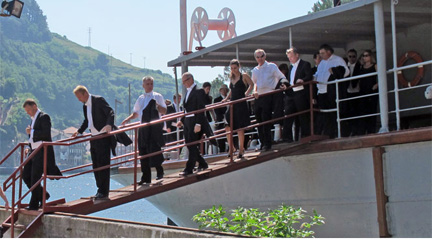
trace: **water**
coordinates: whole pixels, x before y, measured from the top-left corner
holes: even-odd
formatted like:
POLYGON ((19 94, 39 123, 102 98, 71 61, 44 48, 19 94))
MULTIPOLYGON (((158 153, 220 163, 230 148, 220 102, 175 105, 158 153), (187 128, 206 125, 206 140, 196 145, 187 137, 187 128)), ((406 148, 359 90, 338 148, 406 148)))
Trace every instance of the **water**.
MULTIPOLYGON (((93 216, 131 221, 142 222, 166 225, 167 217, 150 203, 144 199, 135 201, 102 211, 91 214, 88 216, 93 216)), ((68 179, 54 180, 47 180, 47 189, 51 196, 50 200, 54 200, 62 198, 65 198, 67 202, 89 196, 95 195, 97 190, 93 173, 89 173, 68 179)), ((110 189, 117 189, 123 187, 122 185, 112 180, 110 182, 110 189)), ((11 201, 12 192, 10 187, 6 192, 9 202, 11 201)), ((1 185, 10 175, 0 175, 1 185)), ((30 198, 28 195, 23 203, 28 203, 30 198)), ((4 201, 0 199, 0 204, 4 206, 4 201)), ((25 185, 22 190, 26 191, 28 190, 25 185)))

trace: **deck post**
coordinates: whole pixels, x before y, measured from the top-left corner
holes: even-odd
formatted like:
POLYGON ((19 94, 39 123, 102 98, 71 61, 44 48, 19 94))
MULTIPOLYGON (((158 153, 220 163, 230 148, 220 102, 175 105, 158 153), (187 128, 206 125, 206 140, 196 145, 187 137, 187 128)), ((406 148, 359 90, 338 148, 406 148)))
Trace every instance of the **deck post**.
POLYGON ((388 97, 387 99, 388 92, 387 87, 386 64, 386 51, 385 36, 384 17, 384 13, 382 0, 381 0, 374 3, 374 12, 375 32, 377 59, 378 82, 380 114, 381 124, 380 128, 379 133, 384 133, 389 132, 388 121, 388 97))
POLYGON ((380 237, 391 237, 391 236, 388 230, 386 210, 386 205, 388 202, 388 198, 385 193, 384 184, 384 175, 383 158, 382 156, 385 151, 383 147, 374 147, 372 151, 373 151, 373 164, 374 170, 375 186, 376 194, 378 222, 379 233, 380 237))

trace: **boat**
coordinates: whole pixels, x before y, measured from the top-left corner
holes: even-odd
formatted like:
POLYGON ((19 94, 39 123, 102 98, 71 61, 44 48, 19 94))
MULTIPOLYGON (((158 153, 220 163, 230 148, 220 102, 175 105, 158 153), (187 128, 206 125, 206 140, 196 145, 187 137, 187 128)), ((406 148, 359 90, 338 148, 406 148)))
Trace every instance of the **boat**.
POLYGON ((220 171, 207 179, 148 197, 149 201, 180 227, 198 227, 191 219, 193 215, 214 205, 221 205, 227 209, 234 209, 239 206, 265 209, 274 209, 282 204, 300 206, 310 212, 314 209, 326 218, 326 224, 315 228, 316 237, 432 237, 432 185, 431 181, 432 161, 432 134, 431 123, 432 109, 429 101, 424 95, 425 88, 431 85, 431 72, 432 12, 430 0, 359 0, 347 4, 277 23, 196 51, 182 55, 167 64, 175 69, 181 66, 184 72, 188 66, 226 66, 233 57, 239 59, 244 67, 252 67, 256 65, 253 55, 255 49, 261 48, 267 51, 267 60, 277 63, 288 62, 284 51, 291 46, 296 46, 302 52, 302 59, 310 61, 320 45, 326 43, 334 47, 336 55, 343 56, 347 49, 374 49, 377 53, 380 104, 378 133, 365 136, 322 140, 304 143, 278 144, 272 153, 258 157, 247 164, 233 166, 233 170, 220 171), (404 70, 414 67, 413 73, 423 69, 425 73, 418 85, 405 87, 398 80, 402 71, 411 79, 415 75, 404 70), (424 60, 407 66, 398 65, 398 59, 411 51, 419 52, 424 60))

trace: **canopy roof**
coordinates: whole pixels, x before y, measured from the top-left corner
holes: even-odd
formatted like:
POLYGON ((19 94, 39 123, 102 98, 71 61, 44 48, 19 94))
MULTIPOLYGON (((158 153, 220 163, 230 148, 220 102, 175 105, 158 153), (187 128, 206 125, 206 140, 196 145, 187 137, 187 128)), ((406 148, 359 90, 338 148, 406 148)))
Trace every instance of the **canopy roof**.
MULTIPOLYGON (((374 3, 380 0, 360 0, 355 2, 328 9, 278 23, 231 39, 178 58, 168 62, 168 66, 180 66, 182 62, 186 62, 188 66, 226 66, 231 59, 239 57, 243 66, 255 66, 256 62, 253 56, 254 50, 261 48, 265 50, 271 61, 286 61, 285 51, 289 46, 290 27, 291 29, 292 42, 302 54, 313 54, 324 42, 335 48, 345 48, 347 43, 361 40, 375 41, 374 8, 374 3)), ((398 32, 416 25, 427 23, 431 23, 431 0, 398 0, 398 4, 395 6, 396 26, 398 32)), ((391 0, 383 0, 384 17, 386 32, 391 32, 391 0)))

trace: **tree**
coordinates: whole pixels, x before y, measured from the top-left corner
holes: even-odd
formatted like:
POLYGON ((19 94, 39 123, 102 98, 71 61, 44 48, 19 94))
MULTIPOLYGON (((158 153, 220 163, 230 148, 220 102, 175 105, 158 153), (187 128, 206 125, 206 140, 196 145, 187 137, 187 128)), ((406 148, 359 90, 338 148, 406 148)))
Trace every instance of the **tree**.
MULTIPOLYGON (((314 3, 313 7, 311 8, 313 12, 309 11, 308 14, 315 12, 316 12, 330 8, 334 7, 333 6, 333 0, 319 0, 318 2, 314 3)), ((353 2, 358 0, 341 0, 341 4, 343 4, 353 2)))

